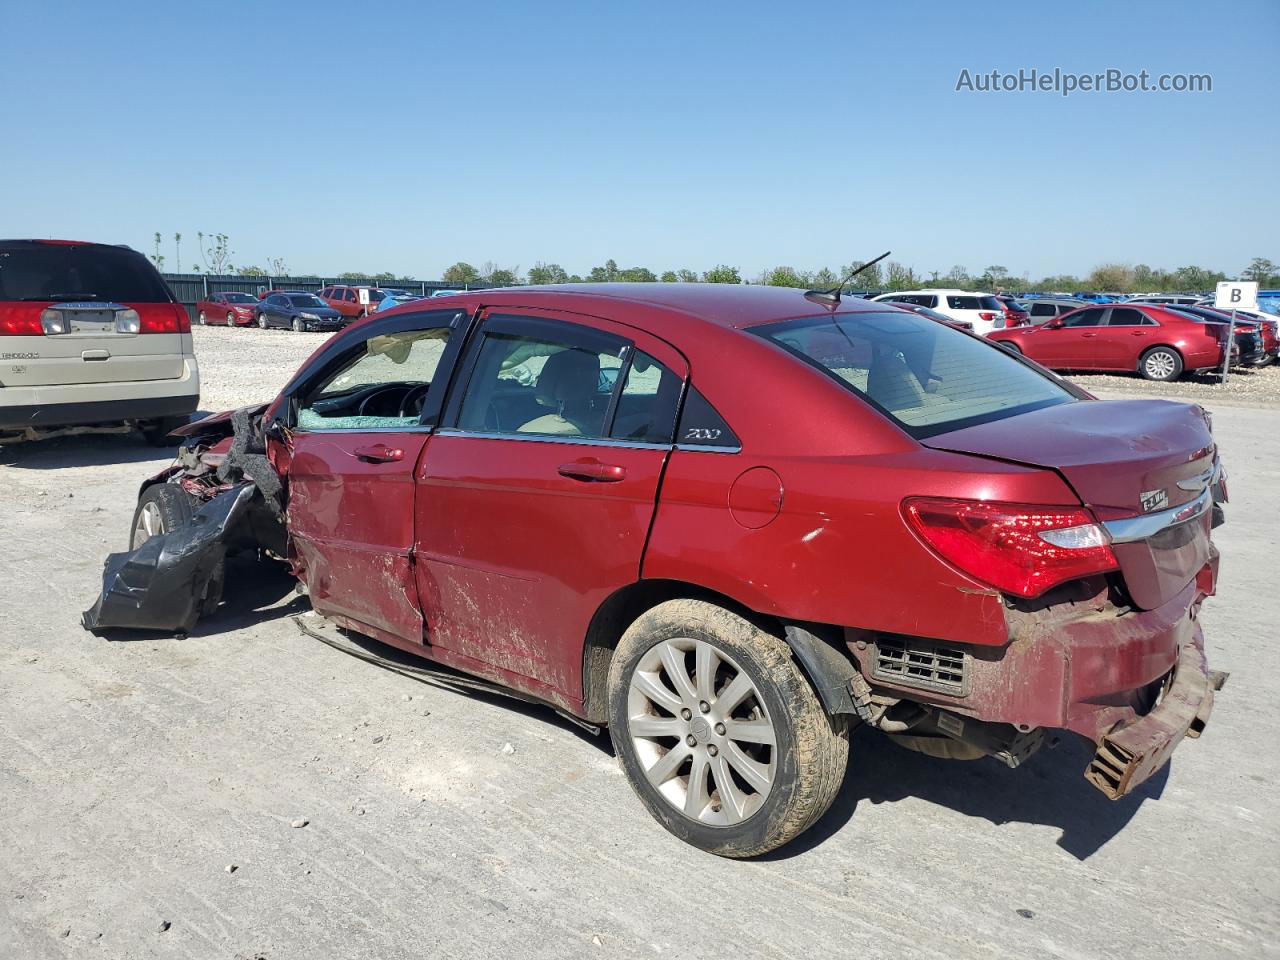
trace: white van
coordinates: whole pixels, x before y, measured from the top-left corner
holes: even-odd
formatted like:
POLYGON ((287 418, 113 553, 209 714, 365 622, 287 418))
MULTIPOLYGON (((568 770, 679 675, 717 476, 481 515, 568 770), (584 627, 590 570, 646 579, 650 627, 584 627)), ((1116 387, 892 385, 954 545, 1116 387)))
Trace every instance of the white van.
POLYGON ((141 254, 126 247, 73 241, 35 240, 0 240, 0 442, 38 438, 68 430, 139 428, 151 442, 161 443, 170 430, 188 421, 199 402, 199 378, 187 311, 176 300, 152 264, 141 254))

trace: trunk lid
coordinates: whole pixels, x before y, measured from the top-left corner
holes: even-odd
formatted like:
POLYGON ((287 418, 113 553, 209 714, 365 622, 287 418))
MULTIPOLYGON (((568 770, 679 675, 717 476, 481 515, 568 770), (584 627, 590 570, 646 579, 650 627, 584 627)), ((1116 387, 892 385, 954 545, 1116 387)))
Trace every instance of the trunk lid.
POLYGON ((1056 470, 1104 523, 1139 516, 1164 516, 1172 522, 1143 538, 1112 545, 1131 597, 1138 607, 1150 610, 1168 601, 1190 582, 1209 559, 1211 511, 1195 511, 1205 495, 1217 460, 1216 448, 1200 407, 1163 400, 1126 400, 1122 401, 1084 401, 1052 407, 931 437, 922 442, 932 448, 1056 470))

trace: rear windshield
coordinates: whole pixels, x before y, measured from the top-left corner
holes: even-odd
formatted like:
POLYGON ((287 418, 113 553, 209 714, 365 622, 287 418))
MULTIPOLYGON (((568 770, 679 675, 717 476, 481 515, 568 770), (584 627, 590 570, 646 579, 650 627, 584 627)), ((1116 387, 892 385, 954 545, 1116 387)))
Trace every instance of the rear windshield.
POLYGON ((248 294, 240 293, 226 293, 224 296, 225 301, 229 303, 238 303, 249 304, 258 302, 257 299, 248 294))
POLYGON ((1075 397, 1063 386, 991 344, 949 327, 910 313, 876 314, 859 313, 798 319, 752 328, 752 332, 776 343, 869 402, 917 439, 1073 401, 1075 397))
POLYGON ((157 272, 140 253, 120 248, 94 245, 74 245, 19 242, 0 242, 0 301, 102 301, 132 303, 172 303, 172 296, 157 272))
POLYGON ((298 307, 325 307, 328 305, 315 296, 310 294, 300 294, 298 295, 290 295, 288 299, 293 306, 298 307))

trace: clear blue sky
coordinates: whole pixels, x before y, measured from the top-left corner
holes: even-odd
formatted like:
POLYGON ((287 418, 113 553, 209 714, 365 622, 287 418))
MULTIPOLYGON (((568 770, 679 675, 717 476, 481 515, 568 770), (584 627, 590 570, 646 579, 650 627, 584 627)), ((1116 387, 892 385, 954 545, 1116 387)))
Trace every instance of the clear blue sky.
POLYGON ((1002 264, 1016 274, 1081 273, 1104 261, 1241 270, 1254 255, 1280 261, 1280 58, 1280 4, 1274 0, 1204 3, 610 3, 82 3, 1 3, 0 234, 120 241, 148 251, 158 229, 173 267, 172 233, 182 231, 188 263, 197 231, 229 233, 238 265, 282 256, 295 272, 390 271, 430 278, 456 260, 526 268, 539 259, 582 273, 607 259, 657 269, 735 264, 747 277, 778 263, 809 270, 894 250, 894 259, 924 271, 1002 264), (1213 93, 955 93, 960 72, 1020 69, 1212 74, 1213 93))

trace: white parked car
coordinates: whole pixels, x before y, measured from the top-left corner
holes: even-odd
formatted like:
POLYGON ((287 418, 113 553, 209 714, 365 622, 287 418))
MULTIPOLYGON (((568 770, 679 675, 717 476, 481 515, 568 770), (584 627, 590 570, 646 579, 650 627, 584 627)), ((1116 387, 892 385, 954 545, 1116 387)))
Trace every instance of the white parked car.
POLYGON ((925 289, 921 290, 886 293, 872 298, 876 302, 902 302, 930 308, 954 320, 972 324, 975 334, 984 335, 1005 326, 1005 312, 994 295, 956 289, 925 289))
POLYGON ((0 240, 0 442, 36 438, 70 428, 140 428, 151 442, 161 443, 170 430, 188 421, 199 402, 199 375, 193 348, 189 315, 145 256, 124 246, 49 240, 0 240))

